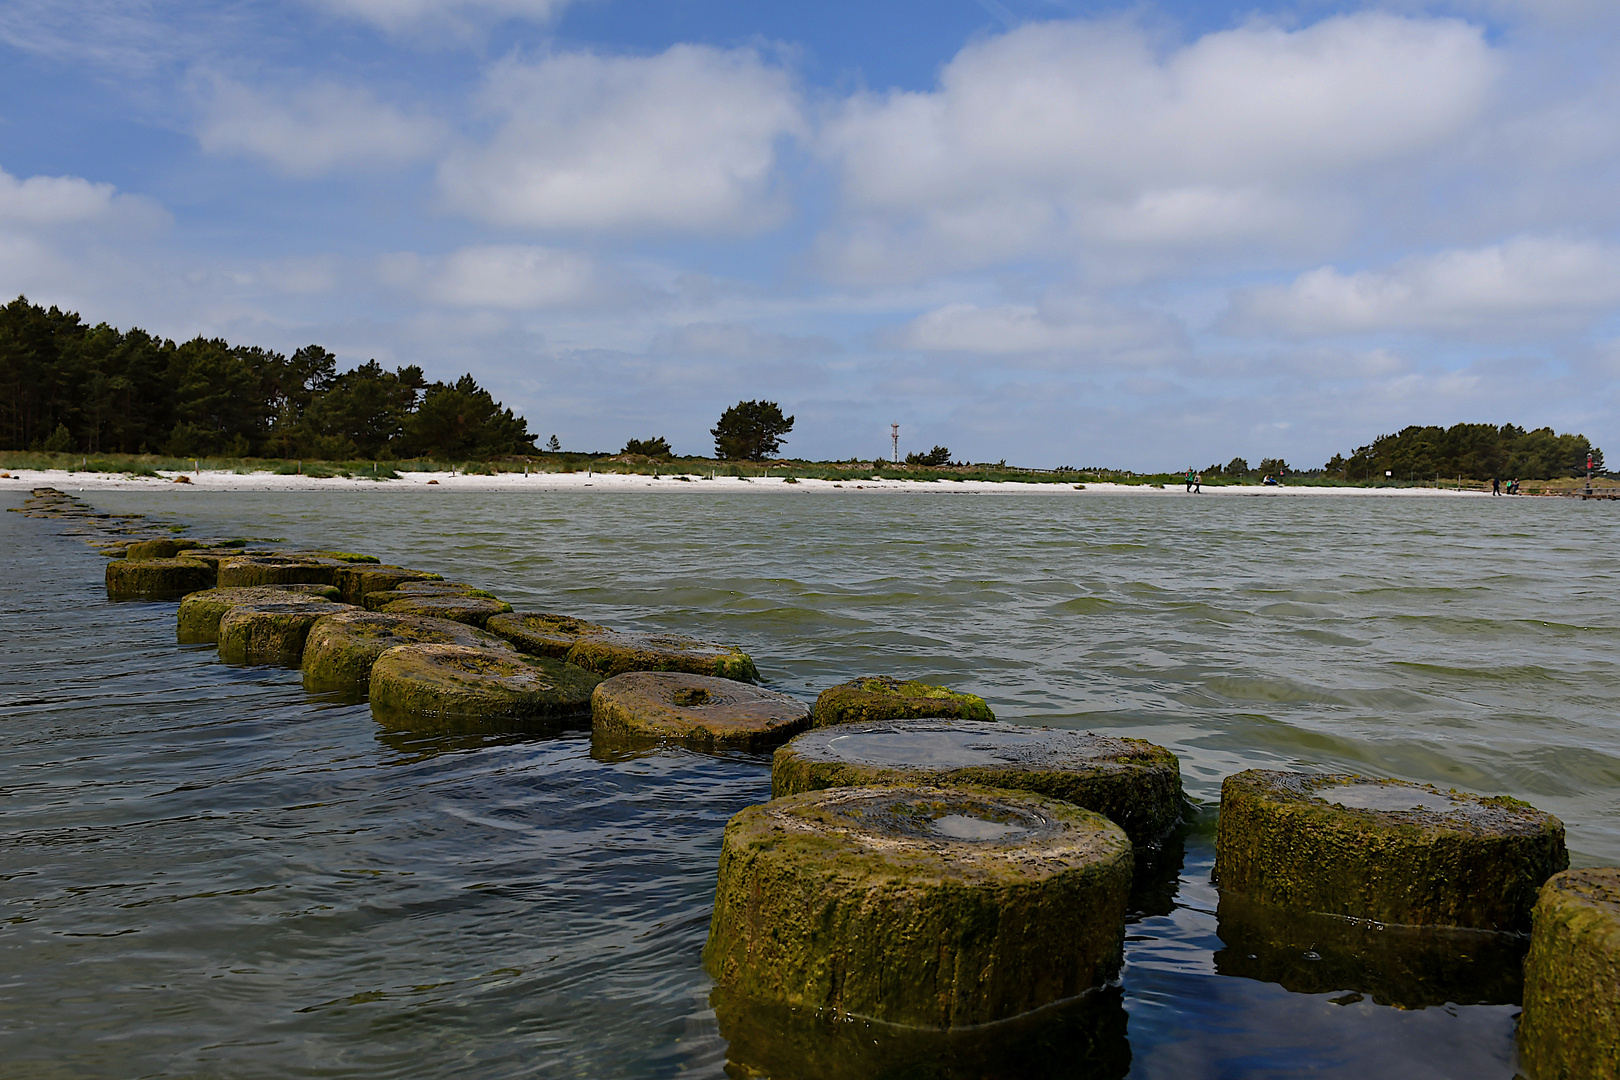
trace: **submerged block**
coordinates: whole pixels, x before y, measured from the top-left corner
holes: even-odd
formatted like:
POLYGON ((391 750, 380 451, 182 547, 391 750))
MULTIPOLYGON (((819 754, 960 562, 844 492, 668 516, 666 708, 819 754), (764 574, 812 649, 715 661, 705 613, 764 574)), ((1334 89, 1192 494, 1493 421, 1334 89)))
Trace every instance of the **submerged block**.
POLYGON ((758 674, 751 657, 740 649, 677 635, 607 632, 579 637, 566 655, 568 662, 608 677, 632 671, 677 671, 749 682, 757 682, 758 674))
POLYGON ((1407 925, 1446 925, 1515 932, 1529 929, 1531 910, 1542 882, 1568 865, 1563 826, 1559 820, 1515 799, 1439 791, 1429 786, 1349 774, 1316 774, 1251 770, 1227 777, 1222 788, 1215 877, 1224 894, 1228 889, 1277 906, 1407 925))
POLYGON ((135 541, 125 547, 125 556, 133 561, 173 558, 194 545, 167 538, 135 541))
POLYGON ((395 589, 407 583, 437 581, 440 575, 389 565, 359 563, 340 567, 335 570, 334 583, 341 591, 344 602, 360 606, 368 595, 395 589))
POLYGON ((825 690, 818 696, 814 710, 814 724, 817 728, 840 724, 886 720, 935 718, 952 718, 968 720, 995 720, 994 714, 982 698, 913 680, 900 680, 886 676, 858 678, 825 690))
POLYGON ((1179 763, 1173 752, 1142 740, 990 721, 966 723, 932 718, 843 724, 809 730, 775 752, 772 770, 772 797, 842 786, 879 786, 900 783, 957 785, 963 784, 1040 793, 1100 813, 1122 827, 1136 846, 1156 847, 1180 819, 1183 805, 1179 763))
POLYGON ((347 564, 335 559, 281 555, 248 555, 230 559, 220 564, 218 574, 218 586, 223 587, 248 587, 289 584, 312 584, 335 585, 337 570, 347 564))
POLYGON ((199 560, 170 558, 139 560, 124 558, 106 563, 105 580, 109 600, 164 600, 177 599, 189 593, 213 587, 215 583, 214 568, 199 560))
POLYGON ((1102 816, 1045 797, 980 788, 896 787, 835 789, 797 795, 744 809, 725 828, 705 966, 725 990, 748 1000, 934 1029, 957 1028, 1003 1020, 1070 998, 1111 978, 1118 969, 1134 857, 1125 833, 1102 816))
POLYGON ((1555 876, 1543 885, 1534 911, 1532 937, 1524 971, 1523 1011, 1518 1032, 1520 1063, 1530 1080, 1617 1080, 1620 1076, 1620 868, 1570 870, 1555 876))
POLYGON ((479 648, 450 644, 397 645, 383 653, 372 666, 369 694, 373 715, 382 723, 414 730, 450 732, 551 732, 588 723, 591 694, 601 679, 591 673, 553 659, 528 657, 507 648, 479 648))
POLYGON ((677 672, 630 672, 612 677, 596 687, 591 700, 593 741, 676 743, 703 750, 722 748, 756 750, 776 745, 809 725, 808 706, 790 696, 727 679, 677 672))

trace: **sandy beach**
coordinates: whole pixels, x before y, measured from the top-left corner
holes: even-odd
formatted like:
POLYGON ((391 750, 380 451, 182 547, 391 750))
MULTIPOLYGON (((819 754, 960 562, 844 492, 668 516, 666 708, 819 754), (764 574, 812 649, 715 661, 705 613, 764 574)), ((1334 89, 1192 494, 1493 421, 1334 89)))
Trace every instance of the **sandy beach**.
POLYGON ((922 481, 879 479, 833 481, 808 478, 789 483, 786 477, 741 477, 688 474, 646 475, 589 472, 476 475, 442 472, 409 472, 387 482, 355 477, 321 478, 260 472, 242 474, 233 471, 161 472, 156 477, 60 470, 16 470, 0 478, 0 491, 49 486, 68 491, 122 490, 166 486, 202 491, 316 491, 351 490, 357 493, 413 487, 437 491, 643 491, 712 492, 718 490, 794 494, 893 493, 918 494, 1006 494, 1069 497, 1124 495, 1143 497, 1415 497, 1474 498, 1489 497, 1489 492, 1444 490, 1429 488, 1357 488, 1303 485, 1268 487, 1256 485, 1204 487, 1200 496, 1191 495, 1180 483, 1162 487, 1095 482, 1079 484, 964 481, 922 481))

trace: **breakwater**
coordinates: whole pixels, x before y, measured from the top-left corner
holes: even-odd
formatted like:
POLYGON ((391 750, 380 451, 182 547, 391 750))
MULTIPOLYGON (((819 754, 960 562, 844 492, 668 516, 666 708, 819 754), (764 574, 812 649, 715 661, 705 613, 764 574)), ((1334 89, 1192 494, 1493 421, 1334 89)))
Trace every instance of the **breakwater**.
MULTIPOLYGON (((1220 756, 1238 757, 1242 743, 1251 747, 1247 765, 1289 756, 1296 762, 1309 757, 1308 737, 1315 715, 1334 719, 1343 750, 1316 748, 1316 760, 1356 760, 1358 753, 1414 756, 1412 751, 1434 745, 1424 717, 1454 709, 1452 731, 1472 714, 1462 709, 1460 686, 1480 687, 1502 729, 1476 722, 1468 731, 1475 738, 1454 757, 1467 766, 1497 753, 1497 768, 1517 761, 1504 719, 1513 709, 1515 672, 1490 684, 1483 675, 1493 667, 1489 657, 1445 694, 1432 692, 1441 675, 1424 675, 1432 690, 1427 696, 1410 693, 1411 678, 1380 686, 1392 673, 1382 663, 1352 680, 1371 656, 1390 658, 1415 647, 1430 660, 1456 660, 1478 647, 1481 634, 1476 624, 1471 645, 1448 652, 1445 638, 1418 632, 1436 627, 1421 611, 1378 610, 1378 597, 1395 598, 1370 574, 1366 583, 1374 600, 1350 590, 1333 595, 1324 585, 1336 572, 1318 563, 1315 598, 1307 598, 1299 578, 1303 556, 1285 545, 1279 555, 1256 567, 1235 558, 1223 573, 1249 581, 1225 592, 1226 609, 1215 603, 1223 597, 1198 586, 1199 561, 1177 554, 1177 538, 1164 523, 1092 521, 1064 542, 1062 530, 1000 546, 997 560, 972 566, 977 551, 970 532, 954 532, 952 520, 908 520, 902 538, 884 536, 896 523, 880 518, 860 524, 835 575, 798 556, 826 524, 797 521, 794 530, 773 531, 772 522, 754 520, 736 556, 724 555, 719 546, 693 548, 672 538, 659 512, 638 517, 632 508, 579 508, 568 514, 549 508, 556 521, 502 541, 499 529, 461 509, 461 522, 434 541, 423 529, 422 552, 436 544, 446 550, 430 558, 410 551, 410 527, 401 526, 371 545, 340 531, 365 525, 357 513, 348 527, 333 507, 272 507, 279 522, 270 531, 290 536, 291 545, 348 547, 374 551, 392 561, 435 568, 457 567, 457 575, 484 584, 502 584, 501 595, 516 600, 506 581, 533 593, 545 610, 560 606, 610 624, 674 630, 697 622, 705 637, 744 641, 766 672, 805 671, 816 686, 796 688, 802 698, 854 671, 878 669, 872 652, 862 654, 861 638, 908 662, 890 668, 924 673, 984 695, 1002 716, 1026 717, 1041 713, 1082 726, 1146 735, 1177 750, 1187 774, 1189 790, 1206 802, 1211 796, 1210 776, 1232 771, 1220 756), (1356 651, 1356 663, 1340 666, 1333 649, 1298 635, 1323 626, 1342 634, 1358 617, 1334 613, 1334 606, 1362 603, 1376 610, 1359 617, 1376 623, 1386 633, 1356 651), (1044 575, 1019 576, 1047 544, 1082 544, 1089 564, 1065 583, 1067 595, 1052 596, 1064 560, 1053 558, 1044 575), (984 575, 955 593, 956 608, 929 591, 952 576, 984 575), (1166 694, 1182 694, 1175 722, 1152 706, 1166 694), (1240 640, 1255 646, 1246 671, 1236 671, 1231 659, 1240 640), (1126 567, 1164 567, 1167 579, 1126 578, 1126 567), (1063 612, 1064 603, 1089 597, 1109 601, 1088 612, 1063 612), (1130 624, 1137 625, 1130 658, 1118 656, 1130 624), (708 591, 698 603, 687 589, 717 583, 731 587, 708 591), (661 593, 650 586, 655 575, 679 583, 661 593), (948 561, 924 549, 959 545, 948 561), (1070 629, 1067 644, 1052 640, 1054 624, 1070 629), (312 515, 301 534, 289 519, 308 512, 312 515), (553 603, 558 581, 569 595, 567 604, 553 603), (1285 607, 1292 600, 1315 614, 1290 614, 1285 607), (910 609, 921 609, 925 617, 908 624, 902 617, 910 609), (1368 738, 1373 720, 1379 721, 1384 738, 1368 738), (1392 718, 1406 717, 1406 728, 1392 731, 1392 718), (772 546, 785 548, 774 563, 767 561, 772 546), (1092 662, 1082 673, 1073 661, 1082 656, 1092 662), (1164 664, 1163 658, 1181 658, 1182 669, 1164 664), (1365 696, 1359 709, 1350 696, 1358 690, 1365 696), (1191 721, 1198 730, 1179 731, 1176 725, 1191 721), (693 570, 702 564, 711 568, 706 579, 693 570), (1270 699, 1252 691, 1258 687, 1274 691, 1270 699), (1205 615, 1188 608, 1201 600, 1205 615), (988 612, 994 625, 978 626, 988 612), (1131 550, 1110 553, 1113 543, 1131 550)), ((1132 1069, 1151 1069, 1155 1060, 1195 1035, 1204 1019, 1219 1024, 1235 1049, 1240 1035, 1251 1050, 1257 1037, 1282 1040, 1290 1061, 1345 1060, 1353 1047, 1379 1032, 1385 1051, 1359 1047, 1350 1058, 1365 1064, 1370 1053, 1399 1053, 1415 1069, 1434 1033, 1485 1024, 1502 1006, 1467 1006, 1455 1017, 1434 1009, 1405 1015, 1372 1004, 1335 1004, 1291 993, 1279 983, 1218 974, 1208 966, 1213 944, 1201 944, 1200 933, 1213 937, 1214 921, 1200 932, 1208 870, 1208 841, 1195 831, 1189 838, 1189 856, 1171 883, 1181 891, 1167 906, 1137 905, 1125 975, 1132 1069), (1279 1035, 1275 1018, 1304 1011, 1308 1020, 1279 1035)), ((415 784, 431 784, 425 774, 390 754, 393 749, 362 723, 363 742, 353 743, 329 721, 344 717, 347 726, 357 718, 346 706, 322 706, 306 720, 284 722, 255 743, 232 742, 238 751, 262 744, 264 754, 285 754, 286 775, 276 774, 278 782, 294 786, 294 762, 351 761, 351 772, 317 769, 310 786, 341 796, 330 810, 334 823, 350 817, 357 806, 369 806, 370 837, 386 851, 395 838, 422 843, 420 868, 433 864, 440 881, 477 881, 478 867, 495 870, 489 859, 472 857, 466 873, 457 875, 435 851, 431 836, 452 822, 442 814, 390 816, 389 810, 414 804, 425 795, 415 784), (322 757, 321 746, 330 746, 339 758, 322 757)), ((726 798, 725 768, 759 771, 760 767, 727 759, 701 762, 697 756, 640 758, 618 763, 595 761, 580 745, 564 741, 572 756, 551 754, 557 742, 485 745, 475 753, 444 755, 445 744, 426 742, 440 752, 436 774, 450 774, 479 757, 485 766, 515 747, 527 747, 522 781, 510 768, 496 768, 496 785, 510 795, 512 782, 539 799, 532 810, 517 809, 494 815, 453 816, 456 835, 464 841, 489 831, 498 837, 502 817, 545 827, 547 843, 567 845, 574 831, 596 843, 610 835, 588 824, 592 815, 583 808, 572 819, 552 792, 567 794, 568 776, 592 767, 603 797, 588 802, 591 812, 628 813, 613 785, 634 782, 636 769, 713 768, 710 800, 726 798)), ((436 990, 351 989, 338 1005, 302 1016, 310 1028, 331 1038, 347 1029, 354 1038, 347 1044, 358 1054, 359 1030, 370 1018, 416 1015, 405 1002, 414 993, 445 1010, 477 993, 466 982, 436 990), (367 992, 384 996, 359 1000, 367 992)), ((646 836, 629 827, 616 857, 626 859, 610 872, 606 858, 577 869, 582 878, 551 881, 578 904, 591 895, 651 898, 656 894, 629 885, 647 865, 633 854, 643 843, 651 847, 664 822, 645 821, 646 836), (592 889, 577 888, 586 879, 592 889)), ((637 963, 651 945, 630 933, 623 939, 631 957, 596 969, 595 977, 570 969, 593 994, 646 1004, 659 996, 636 982, 637 963)), ((1558 694, 1559 674, 1573 663, 1590 664, 1585 652, 1536 646, 1533 635, 1553 632, 1539 620, 1529 620, 1512 652, 1547 671, 1537 698, 1558 694)), ((221 674, 236 691, 234 709, 244 708, 243 690, 273 695, 286 681, 265 670, 227 669, 221 674)), ((219 724, 250 725, 259 721, 238 711, 222 712, 212 725, 198 722, 208 710, 196 709, 174 715, 192 731, 198 748, 219 738, 219 724)), ((1533 615, 1543 587, 1534 559, 1519 563, 1514 602, 1527 605, 1533 615)), ((648 786, 642 796, 673 822, 674 862, 681 863, 681 816, 697 808, 655 795, 648 786)), ((536 1035, 524 1047, 531 1053, 546 1031, 577 1058, 592 1055, 583 1042, 572 1042, 548 1022, 532 1021, 536 1035)), ((1455 589, 1475 615, 1490 615, 1494 593, 1471 582, 1455 589)), ((1541 716, 1556 712, 1564 725, 1583 721, 1583 696, 1539 707, 1541 716)), ((686 865, 698 882, 693 891, 712 890, 715 848, 686 865)), ((1572 841, 1580 853, 1580 832, 1602 816, 1558 809, 1572 825, 1572 841)), ((613 1042, 621 1022, 604 1015, 592 1018, 622 1055, 629 1040, 613 1042)), ((371 1052, 382 1055, 427 1027, 393 1038, 381 1031, 371 1052)), ((1545 797, 1502 783, 1469 784, 1475 790, 1518 792, 1546 806, 1545 797)), ((711 788, 676 781, 672 793, 690 801, 711 788)), ((1445 622, 1456 618, 1456 607, 1430 597, 1434 616, 1445 622)), ((138 907, 132 925, 149 927, 165 913, 138 907)), ((165 662, 176 666, 195 654, 179 653, 160 635, 165 662)), ((544 978, 532 969, 516 978, 543 997, 544 978)), ((1220 1060, 1219 1040, 1212 1033, 1199 1049, 1205 1060, 1220 1060)), ((354 988, 365 979, 333 973, 324 979, 330 986, 354 988)), ((637 1075, 629 1057, 606 1057, 616 1074, 637 1075)), ((529 947, 529 956, 558 943, 557 934, 541 934, 529 947)), ((192 905, 252 904, 252 899, 198 898, 192 905)), ((687 963, 703 936, 686 928, 687 963)), ((411 882, 384 878, 375 886, 386 894, 411 882)), ((189 677, 208 680, 215 666, 188 667, 189 677)), ((1483 1053, 1491 1041, 1470 1036, 1468 1053, 1483 1053)), ((233 790, 223 782, 212 789, 212 798, 230 800, 233 790)), ((759 802, 767 793, 756 787, 737 802, 759 802)), ((1271 533, 1300 522, 1260 521, 1271 533)), ((1476 544, 1462 566, 1478 565, 1482 555, 1476 544)), ((233 977, 249 983, 275 975, 249 973, 233 977)), ((446 971, 458 969, 446 953, 435 959, 446 971)), ((615 909, 623 917, 640 919, 627 903, 615 909)), ((511 507, 482 509, 489 516, 509 515, 511 507)), ((242 513, 236 520, 265 523, 266 517, 242 513)), ((402 934, 413 916, 399 907, 402 934)), ((298 880, 293 891, 314 889, 317 884, 298 880)), ((297 992, 293 984, 300 1006, 320 1004, 297 992)), ((1224 542, 1228 555, 1241 549, 1234 539, 1224 542)), ((161 633, 173 632, 171 606, 161 633)), ((701 1026, 706 1011, 700 1006, 691 1013, 701 1026)), ((790 680, 775 674, 776 684, 795 689, 790 680)), ((1436 778, 1410 767, 1402 774, 1436 778)), ((616 940, 611 933, 595 939, 598 945, 616 940)), ((199 521, 198 530, 227 531, 199 521)), ((318 817, 320 808, 291 811, 318 817)), ((305 806, 303 798, 290 798, 287 806, 305 806)), ((646 1073, 669 1067, 644 1063, 646 1073)), ((349 910, 340 894, 337 910, 349 910)), ((266 1000, 279 1017, 282 1009, 266 1000)), ((1535 716, 1526 706, 1526 723, 1535 716)), ((848 519, 838 526, 849 533, 848 519)))

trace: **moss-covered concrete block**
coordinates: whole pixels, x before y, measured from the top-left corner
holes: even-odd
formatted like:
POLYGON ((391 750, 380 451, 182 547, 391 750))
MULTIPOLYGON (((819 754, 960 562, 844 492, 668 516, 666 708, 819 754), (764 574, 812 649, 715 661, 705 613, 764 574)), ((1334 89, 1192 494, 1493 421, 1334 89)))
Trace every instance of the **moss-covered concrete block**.
POLYGON ((511 605, 497 599, 468 595, 428 595, 408 596, 385 605, 378 610, 389 613, 447 619, 483 628, 491 616, 512 611, 511 605))
POLYGON ((522 613, 512 612, 491 617, 484 628, 508 641, 521 651, 538 656, 565 657, 571 648, 585 637, 609 633, 608 628, 566 615, 539 613, 522 613))
POLYGON ((781 743, 809 724, 808 706, 790 696, 732 680, 679 672, 629 672, 610 678, 596 687, 591 700, 593 742, 623 744, 672 743, 702 750, 728 749, 761 750, 781 743))
POLYGON ((982 698, 913 680, 900 680, 885 676, 858 678, 825 690, 818 696, 814 709, 813 723, 817 728, 847 723, 905 719, 946 718, 969 720, 995 720, 994 714, 982 698))
POLYGON ((292 584, 318 584, 335 586, 338 569, 346 565, 338 560, 275 555, 248 555, 227 560, 220 565, 218 573, 218 587, 250 587, 292 584))
POLYGON ((299 667, 307 636, 312 626, 337 606, 328 602, 289 601, 241 604, 233 607, 222 616, 219 627, 219 655, 226 663, 299 667))
POLYGON ((508 648, 493 649, 451 645, 399 645, 384 652, 372 666, 369 695, 373 716, 386 725, 431 732, 551 732, 588 723, 591 692, 602 679, 594 674, 552 659, 525 656, 508 648))
POLYGON ((193 545, 168 538, 137 541, 126 546, 125 555, 128 559, 136 560, 171 559, 193 545))
POLYGON ((339 600, 338 590, 332 586, 314 585, 291 585, 272 587, 209 589, 188 594, 181 599, 177 614, 177 641, 182 644, 218 644, 220 619, 232 608, 246 604, 311 602, 320 603, 339 600))
POLYGON ((1299 994, 1358 993, 1380 1005, 1411 1009, 1458 1005, 1516 1005, 1520 1000, 1526 941, 1524 935, 1444 926, 1403 926, 1281 908, 1229 891, 1219 898, 1217 932, 1223 945, 1212 957, 1217 974, 1277 984, 1299 994))
POLYGON ((898 783, 977 786, 1030 791, 1066 801, 1104 815, 1122 827, 1137 847, 1156 848, 1181 819, 1183 800, 1178 760, 1172 752, 1143 740, 1003 723, 923 719, 841 724, 809 730, 775 752, 772 770, 772 797, 842 786, 884 786, 898 783))
POLYGON ((288 553, 295 557, 309 558, 335 561, 350 564, 380 564, 380 560, 373 555, 342 551, 322 550, 301 550, 288 553))
POLYGON ((394 646, 409 644, 451 644, 510 652, 510 646, 503 640, 465 624, 449 620, 346 609, 326 616, 313 625, 304 646, 301 666, 305 687, 313 691, 365 691, 369 683, 371 670, 378 657, 394 646))
POLYGON ((722 987, 744 998, 808 1010, 930 1028, 956 1028, 1004 1020, 1075 996, 1113 977, 1120 962, 1125 911, 1133 869, 1132 844, 1119 828, 1099 815, 1041 796, 980 788, 842 788, 797 795, 741 811, 726 826, 705 965, 722 987))
POLYGON ((1529 1080, 1617 1080, 1620 1076, 1620 868, 1569 870, 1544 883, 1534 910, 1530 949, 1526 959, 1523 1009, 1518 1032, 1520 1063, 1529 1080))
POLYGON ((749 682, 758 681, 758 673, 751 658, 741 649, 676 635, 608 632, 581 637, 566 653, 568 662, 606 676, 612 676, 632 671, 677 671, 749 682))
POLYGON ((412 600, 423 597, 474 597, 486 599, 498 599, 494 594, 467 584, 433 579, 404 581, 390 589, 370 593, 364 597, 364 606, 369 610, 380 611, 389 604, 402 600, 412 600))
POLYGON ((1428 786, 1351 774, 1314 774, 1252 770, 1227 777, 1223 784, 1215 870, 1218 886, 1278 906, 1405 925, 1445 925, 1514 932, 1529 930, 1530 913, 1542 882, 1568 865, 1563 826, 1556 818, 1515 799, 1440 791, 1428 786))
POLYGON ((107 562, 105 570, 105 581, 108 598, 115 601, 130 600, 171 600, 199 590, 212 588, 216 582, 213 567, 199 560, 170 558, 139 560, 125 558, 107 562))
POLYGON ((379 564, 353 564, 336 568, 333 583, 340 589, 344 602, 361 606, 368 595, 393 590, 407 583, 434 581, 440 580, 440 575, 395 566, 379 564))

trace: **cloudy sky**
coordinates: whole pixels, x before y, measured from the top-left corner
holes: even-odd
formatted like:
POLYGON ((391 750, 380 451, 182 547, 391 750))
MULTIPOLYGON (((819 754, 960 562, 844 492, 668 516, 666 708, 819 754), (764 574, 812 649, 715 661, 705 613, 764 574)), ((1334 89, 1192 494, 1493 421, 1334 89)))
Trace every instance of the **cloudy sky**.
POLYGON ((179 339, 201 333, 285 350, 321 342, 349 363, 421 364, 433 379, 470 372, 530 419, 531 429, 577 449, 617 449, 627 437, 667 436, 681 453, 708 452, 715 417, 738 398, 771 398, 798 417, 787 451, 820 458, 887 453, 889 422, 902 424, 902 452, 942 444, 969 460, 1165 469, 1273 455, 1305 468, 1410 423, 1510 422, 1578 431, 1620 451, 1620 6, 1609 0, 1391 0, 1387 3, 1033 0, 762 0, 5 0, 0 5, 0 291, 179 339))

